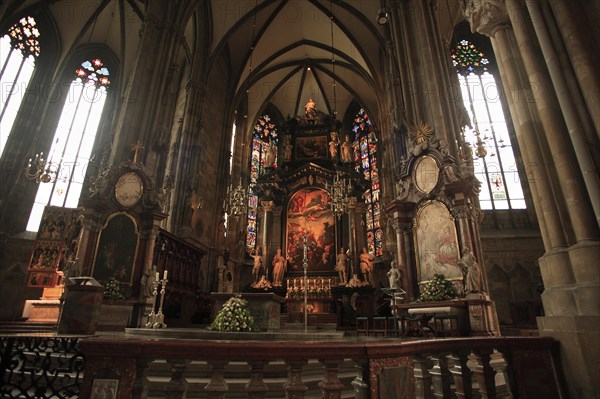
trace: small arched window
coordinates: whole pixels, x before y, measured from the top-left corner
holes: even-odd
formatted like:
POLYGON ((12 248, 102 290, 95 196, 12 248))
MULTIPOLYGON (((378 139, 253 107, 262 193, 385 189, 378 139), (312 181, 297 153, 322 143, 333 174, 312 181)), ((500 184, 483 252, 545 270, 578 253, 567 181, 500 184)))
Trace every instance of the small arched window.
POLYGON ((35 18, 28 16, 20 19, 18 23, 12 26, 0 40, 0 88, 1 92, 0 113, 0 155, 1 157, 22 101, 34 71, 37 58, 40 54, 41 49, 39 39, 40 35, 35 18))
POLYGON ((110 84, 109 73, 102 60, 98 58, 83 61, 74 72, 74 77, 70 85, 69 89, 53 139, 46 165, 52 172, 52 179, 46 183, 42 182, 39 186, 27 227, 27 231, 38 231, 40 222, 45 205, 52 205, 71 208, 77 207, 83 184, 87 166, 91 156, 94 143, 107 95, 107 89, 110 84))

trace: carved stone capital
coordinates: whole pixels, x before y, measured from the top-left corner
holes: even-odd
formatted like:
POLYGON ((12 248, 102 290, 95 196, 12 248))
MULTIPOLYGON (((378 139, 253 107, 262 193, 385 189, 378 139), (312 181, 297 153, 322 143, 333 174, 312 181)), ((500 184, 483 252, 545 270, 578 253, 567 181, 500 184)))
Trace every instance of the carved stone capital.
POLYGON ((505 0, 461 0, 461 4, 464 14, 470 25, 473 32, 477 32, 489 36, 493 37, 498 30, 504 29, 510 26, 508 13, 506 7, 505 0))

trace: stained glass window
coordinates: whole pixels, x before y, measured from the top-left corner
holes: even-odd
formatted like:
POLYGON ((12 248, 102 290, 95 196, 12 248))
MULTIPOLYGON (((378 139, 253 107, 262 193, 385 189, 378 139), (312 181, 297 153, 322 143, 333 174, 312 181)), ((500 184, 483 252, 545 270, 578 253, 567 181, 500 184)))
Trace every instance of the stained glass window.
POLYGON ((110 85, 109 72, 100 58, 84 61, 74 72, 75 77, 70 86, 54 136, 47 161, 52 165, 52 169, 57 171, 54 181, 39 184, 36 196, 27 227, 27 231, 37 231, 45 205, 52 205, 72 208, 77 207, 84 181, 87 166, 91 157, 92 151, 102 112, 106 99, 108 86, 110 85))
POLYGON ((479 198, 481 208, 489 210, 498 209, 522 209, 526 208, 524 196, 517 169, 515 157, 511 143, 498 89, 495 79, 488 69, 490 63, 483 52, 478 49, 473 43, 467 40, 461 40, 451 51, 451 57, 458 74, 463 100, 471 121, 471 127, 466 127, 464 131, 464 141, 472 147, 474 168, 476 176, 482 184, 479 198))
POLYGON ((377 137, 373 126, 365 110, 361 109, 356 116, 354 120, 353 130, 354 134, 354 158, 357 172, 362 174, 366 180, 370 182, 370 187, 365 191, 364 196, 366 207, 367 247, 368 252, 376 256, 381 256, 383 251, 383 243, 382 245, 383 234, 380 221, 381 216, 380 197, 380 183, 378 169, 377 137))
POLYGON ((34 71, 36 59, 39 55, 41 50, 39 40, 40 34, 34 17, 29 16, 23 18, 9 29, 7 34, 0 39, 0 88, 1 92, 0 119, 0 156, 1 156, 16 118, 17 113, 34 71))
POLYGON ((250 166, 250 189, 248 199, 248 219, 247 224, 246 247, 250 251, 256 247, 257 228, 258 216, 258 197, 254 189, 254 186, 260 176, 264 174, 267 168, 276 168, 277 164, 277 149, 278 137, 276 125, 272 121, 269 115, 265 114, 258 118, 253 130, 250 166))

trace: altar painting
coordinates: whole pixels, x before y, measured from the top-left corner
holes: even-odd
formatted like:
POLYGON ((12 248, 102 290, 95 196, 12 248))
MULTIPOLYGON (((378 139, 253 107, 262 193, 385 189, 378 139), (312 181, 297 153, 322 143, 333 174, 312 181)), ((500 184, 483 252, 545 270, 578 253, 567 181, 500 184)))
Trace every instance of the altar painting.
POLYGON ((331 197, 325 190, 317 188, 305 188, 297 192, 291 197, 287 208, 286 251, 288 259, 288 271, 303 271, 304 249, 303 244, 305 233, 307 237, 307 249, 308 271, 333 271, 335 259, 335 221, 331 209, 331 197))
POLYGON ((132 284, 132 273, 136 255, 138 242, 137 228, 135 222, 128 216, 124 214, 118 214, 110 219, 102 231, 98 242, 94 264, 93 277, 102 283, 112 278, 124 284, 132 284))
POLYGON ((462 272, 458 265, 459 255, 457 236, 454 219, 445 205, 438 201, 429 201, 418 210, 415 220, 415 246, 417 250, 418 272, 418 278, 420 282, 431 280, 434 274, 442 274, 447 278, 462 278, 462 272))

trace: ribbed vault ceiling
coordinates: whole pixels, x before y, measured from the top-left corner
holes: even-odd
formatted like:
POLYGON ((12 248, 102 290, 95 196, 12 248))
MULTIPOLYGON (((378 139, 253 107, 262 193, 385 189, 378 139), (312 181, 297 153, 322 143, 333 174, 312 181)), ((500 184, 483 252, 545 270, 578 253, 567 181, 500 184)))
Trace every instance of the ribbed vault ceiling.
POLYGON ((354 99, 368 108, 375 108, 377 101, 377 92, 383 88, 383 82, 377 80, 383 76, 383 29, 374 23, 380 1, 298 0, 271 0, 245 1, 246 8, 237 1, 238 8, 231 4, 229 8, 222 2, 213 2, 214 40, 213 56, 217 56, 222 51, 227 51, 236 77, 236 101, 241 101, 247 92, 248 98, 248 117, 255 118, 269 102, 284 115, 303 115, 305 104, 313 97, 319 110, 326 113, 337 111, 340 117, 354 99))

